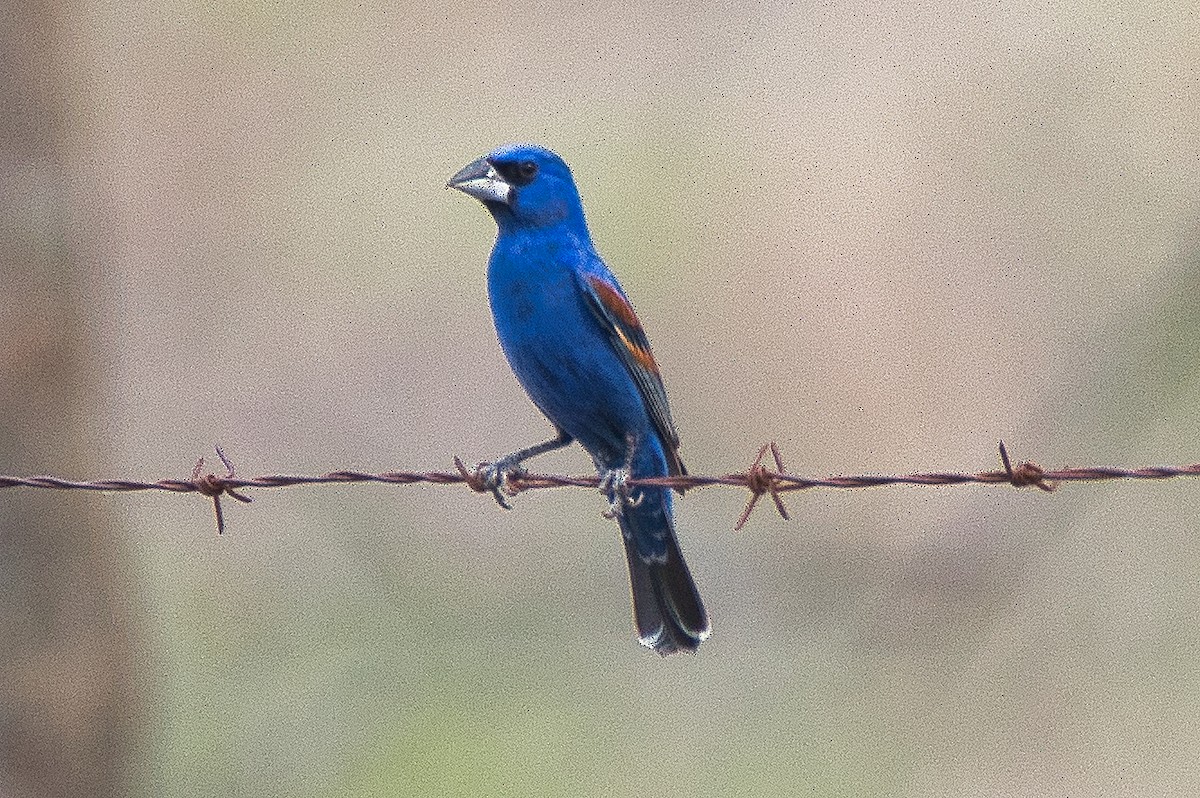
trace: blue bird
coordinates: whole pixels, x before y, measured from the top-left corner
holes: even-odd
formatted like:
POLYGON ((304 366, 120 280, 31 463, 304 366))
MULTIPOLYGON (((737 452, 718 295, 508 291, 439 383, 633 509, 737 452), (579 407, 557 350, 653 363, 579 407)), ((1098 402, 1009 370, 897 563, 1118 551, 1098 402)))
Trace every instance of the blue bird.
POLYGON ((577 442, 591 455, 622 532, 632 587, 634 618, 640 642, 661 654, 695 650, 710 632, 710 622, 675 537, 671 491, 665 488, 628 489, 624 479, 686 474, 662 379, 646 335, 626 295, 593 246, 573 177, 566 163, 554 153, 532 144, 505 145, 465 166, 446 184, 483 202, 499 229, 488 267, 488 291, 498 339, 514 373, 536 407, 553 423, 558 435, 552 440, 511 454, 493 463, 485 474, 498 500, 506 476, 519 471, 523 460, 577 442))

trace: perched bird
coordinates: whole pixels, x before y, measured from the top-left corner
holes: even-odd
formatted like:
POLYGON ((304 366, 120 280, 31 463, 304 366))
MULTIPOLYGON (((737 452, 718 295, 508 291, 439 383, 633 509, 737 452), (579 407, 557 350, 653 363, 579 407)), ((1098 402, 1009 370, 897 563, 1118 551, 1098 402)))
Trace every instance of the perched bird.
POLYGON ((662 654, 695 650, 710 632, 710 622, 675 537, 671 491, 661 487, 627 488, 624 479, 686 474, 664 386, 644 331, 626 295, 593 246, 573 177, 566 163, 554 153, 532 144, 505 145, 465 166, 446 184, 481 201, 494 218, 499 231, 488 265, 488 291, 498 339, 514 373, 533 402, 558 430, 554 439, 509 455, 493 463, 486 474, 497 497, 507 475, 519 470, 522 460, 578 441, 592 457, 623 534, 632 588, 634 617, 640 642, 662 654))

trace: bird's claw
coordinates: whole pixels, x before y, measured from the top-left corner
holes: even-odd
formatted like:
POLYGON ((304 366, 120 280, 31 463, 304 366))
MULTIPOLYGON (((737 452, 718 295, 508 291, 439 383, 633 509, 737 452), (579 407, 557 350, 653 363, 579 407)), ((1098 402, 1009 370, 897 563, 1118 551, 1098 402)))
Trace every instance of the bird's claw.
POLYGON ((515 495, 520 491, 513 485, 512 479, 526 476, 527 472, 518 461, 503 458, 494 462, 481 463, 477 466, 476 471, 482 489, 490 492, 501 507, 509 510, 513 509, 507 498, 515 495))
POLYGON ((634 496, 632 488, 627 484, 631 476, 627 468, 605 470, 600 476, 598 487, 609 503, 609 509, 603 513, 604 517, 614 519, 621 515, 626 507, 638 507, 644 499, 644 494, 639 492, 634 496))

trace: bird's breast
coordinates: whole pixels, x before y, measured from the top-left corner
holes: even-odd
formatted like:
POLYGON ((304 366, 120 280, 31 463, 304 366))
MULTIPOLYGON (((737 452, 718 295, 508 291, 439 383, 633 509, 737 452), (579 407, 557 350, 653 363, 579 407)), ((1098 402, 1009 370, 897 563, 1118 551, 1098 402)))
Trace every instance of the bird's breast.
POLYGON ((502 239, 498 243, 489 263, 488 284, 490 299, 497 326, 505 325, 507 334, 517 337, 528 335, 539 337, 549 334, 554 328, 571 322, 564 315, 571 315, 579 301, 578 290, 570 250, 554 242, 539 240, 506 242, 502 239))
POLYGON ((489 268, 489 293, 498 339, 518 379, 535 404, 555 424, 572 435, 601 461, 623 460, 627 436, 645 437, 651 425, 642 397, 608 336, 588 304, 572 261, 556 258, 553 250, 526 247, 495 252, 489 268))

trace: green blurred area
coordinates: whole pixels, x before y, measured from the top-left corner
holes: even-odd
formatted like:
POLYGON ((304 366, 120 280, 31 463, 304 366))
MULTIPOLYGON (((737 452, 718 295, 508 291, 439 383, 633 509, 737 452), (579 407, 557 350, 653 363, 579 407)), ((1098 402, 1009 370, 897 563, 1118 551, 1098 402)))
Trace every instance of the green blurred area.
MULTIPOLYGON (((743 470, 764 440, 778 440, 792 471, 807 474, 993 469, 997 439, 1044 466, 1194 463, 1200 443, 1200 150, 1200 30, 1192 4, 1011 5, 961 2, 930 7, 806 4, 588 6, 319 4, 40 5, 5 33, 9 49, 13 116, 7 152, 0 175, 5 252, 3 399, 25 408, 0 428, 0 473, 186 478, 196 458, 220 443, 243 474, 447 468, 456 454, 473 463, 542 439, 550 431, 510 375, 491 330, 483 275, 495 227, 480 206, 441 186, 458 167, 506 140, 538 140, 572 164, 598 245, 638 307, 664 370, 689 469, 700 474, 743 470), (79 392, 76 410, 44 411, 55 390, 79 392), (73 354, 35 348, 54 333, 69 337, 73 354), (47 389, 42 370, 72 367, 47 389)), ((101 602, 65 578, 63 605, 93 608, 40 621, 47 556, 24 542, 64 498, 9 490, 0 499, 1 648, 0 795, 80 794, 66 785, 111 784, 128 796, 564 795, 1186 795, 1200 776, 1197 491, 1191 481, 1067 485, 1057 492, 922 488, 790 494, 790 523, 761 507, 743 533, 729 532, 745 497, 712 488, 678 503, 679 533, 716 628, 697 656, 661 659, 635 644, 618 532, 589 491, 529 492, 507 513, 460 489, 341 486, 252 491, 252 506, 227 502, 228 534, 216 537, 205 501, 173 495, 72 496, 68 506, 91 520, 60 522, 70 574, 95 572, 101 602), (66 684, 92 714, 54 707, 66 684)), ((577 448, 538 461, 538 470, 583 474, 591 464, 577 448)))

